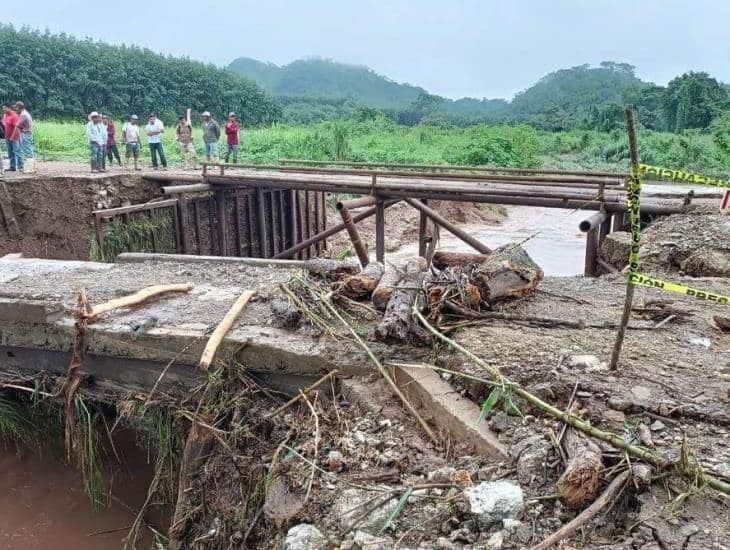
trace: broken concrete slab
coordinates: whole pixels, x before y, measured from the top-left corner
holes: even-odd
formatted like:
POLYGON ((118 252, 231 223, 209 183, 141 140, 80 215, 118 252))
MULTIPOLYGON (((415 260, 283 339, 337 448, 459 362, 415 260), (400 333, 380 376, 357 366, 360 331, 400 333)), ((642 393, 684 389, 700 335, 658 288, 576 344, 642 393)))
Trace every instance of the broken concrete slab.
POLYGON ((401 390, 414 405, 428 410, 431 420, 441 429, 473 445, 476 450, 502 460, 509 460, 507 450, 484 422, 479 423, 480 409, 474 402, 460 395, 451 385, 445 382, 433 369, 399 365, 392 370, 394 380, 401 390))

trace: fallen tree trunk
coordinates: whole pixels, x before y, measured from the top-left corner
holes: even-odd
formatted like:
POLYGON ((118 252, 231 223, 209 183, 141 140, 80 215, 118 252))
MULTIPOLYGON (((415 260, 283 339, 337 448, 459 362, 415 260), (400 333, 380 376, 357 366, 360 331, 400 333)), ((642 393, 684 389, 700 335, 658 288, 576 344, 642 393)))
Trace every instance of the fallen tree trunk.
POLYGON ((375 329, 375 337, 384 342, 404 342, 411 331, 413 320, 411 312, 418 294, 421 291, 426 263, 425 259, 418 257, 407 261, 403 269, 403 277, 399 287, 394 290, 387 305, 385 313, 381 321, 375 329))
POLYGON ((469 275, 469 282, 475 285, 479 290, 482 300, 489 304, 509 298, 529 296, 535 289, 543 277, 543 271, 519 244, 509 244, 497 249, 481 263, 474 265, 469 265, 466 269, 470 270, 469 275))
POLYGON ((397 266, 393 264, 387 264, 384 273, 372 294, 372 301, 374 306, 378 309, 385 310, 395 288, 399 284, 403 277, 403 271, 397 266))
POLYGON ((345 276, 360 273, 360 266, 355 263, 332 259, 322 258, 315 258, 305 261, 305 269, 311 274, 317 276, 334 280, 338 280, 345 276))
POLYGON ((337 293, 354 300, 358 300, 363 299, 371 295, 376 288, 385 271, 385 267, 380 262, 372 262, 365 266, 359 274, 344 276, 340 282, 337 293))
POLYGON ((432 260, 432 265, 437 269, 441 270, 453 267, 462 267, 468 264, 480 263, 486 260, 490 256, 485 254, 478 254, 461 252, 441 251, 435 251, 432 260))
POLYGON ((564 472, 557 482, 557 492, 568 506, 572 508, 578 508, 585 504, 594 500, 597 492, 600 475, 603 470, 602 453, 600 447, 580 432, 572 428, 568 428, 565 434, 564 445, 569 460, 564 472))

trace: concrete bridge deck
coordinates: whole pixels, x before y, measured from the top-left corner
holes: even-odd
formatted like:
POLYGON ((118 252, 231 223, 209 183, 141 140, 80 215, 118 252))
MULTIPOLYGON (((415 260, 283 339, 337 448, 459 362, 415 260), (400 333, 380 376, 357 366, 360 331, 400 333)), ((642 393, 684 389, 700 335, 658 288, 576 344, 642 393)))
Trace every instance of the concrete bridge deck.
POLYGON ((7 256, 0 259, 0 370, 4 376, 17 372, 16 380, 43 372, 64 375, 70 361, 74 335, 72 310, 78 289, 85 288, 90 302, 96 304, 157 284, 190 282, 195 286, 190 293, 163 296, 137 308, 117 310, 102 315, 89 325, 86 334, 87 359, 83 370, 100 387, 132 391, 150 389, 167 363, 174 360, 163 381, 166 387, 195 385, 200 379, 197 365, 208 335, 244 289, 256 290, 257 295, 240 317, 219 350, 218 357, 236 360, 250 371, 264 376, 291 380, 316 378, 337 366, 342 372, 354 372, 367 364, 350 344, 332 339, 318 339, 306 328, 285 331, 272 326, 268 299, 279 283, 287 281, 294 273, 293 269, 247 265, 242 262, 154 262, 109 264, 86 262, 28 259, 7 256))

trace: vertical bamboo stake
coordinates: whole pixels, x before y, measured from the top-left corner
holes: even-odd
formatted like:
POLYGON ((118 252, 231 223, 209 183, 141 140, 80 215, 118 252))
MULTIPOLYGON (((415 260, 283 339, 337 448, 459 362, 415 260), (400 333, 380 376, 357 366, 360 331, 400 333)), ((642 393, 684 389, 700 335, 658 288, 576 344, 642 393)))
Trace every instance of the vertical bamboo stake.
MULTIPOLYGON (((616 370, 618 366, 618 362, 623 342, 631 311, 635 287, 630 281, 630 273, 627 280, 625 300, 621 320, 616 337, 610 362, 610 370, 616 370)), ((638 167, 639 163, 637 142, 633 111, 630 107, 625 109, 625 115, 628 135, 631 170, 630 183, 628 193, 631 194, 636 185, 634 178, 638 177, 638 167)), ((632 237, 632 246, 638 246, 638 243, 634 243, 632 237)), ((633 270, 636 266, 630 265, 630 270, 633 270)))

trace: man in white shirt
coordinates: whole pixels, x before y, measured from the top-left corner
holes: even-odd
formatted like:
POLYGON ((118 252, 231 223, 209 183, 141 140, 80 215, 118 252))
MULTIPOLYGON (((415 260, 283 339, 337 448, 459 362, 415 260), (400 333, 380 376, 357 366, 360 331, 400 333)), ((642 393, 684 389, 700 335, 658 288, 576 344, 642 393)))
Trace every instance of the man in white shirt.
POLYGON ((101 119, 99 113, 95 111, 88 116, 88 122, 86 126, 86 135, 89 141, 91 155, 90 159, 92 172, 105 172, 104 165, 104 158, 106 137, 104 136, 106 129, 101 123, 101 119))
POLYGON ((138 115, 132 115, 122 128, 122 142, 125 146, 125 168, 128 169, 129 165, 130 156, 133 157, 135 170, 140 170, 138 163, 140 148, 140 132, 138 119, 138 115))
POLYGON ((156 115, 153 113, 149 115, 148 123, 145 127, 145 132, 148 137, 148 141, 151 153, 153 170, 157 170, 158 166, 158 161, 157 156, 159 155, 160 164, 161 163, 164 171, 167 169, 167 164, 161 140, 161 135, 164 131, 164 126, 161 120, 157 119, 156 115))

